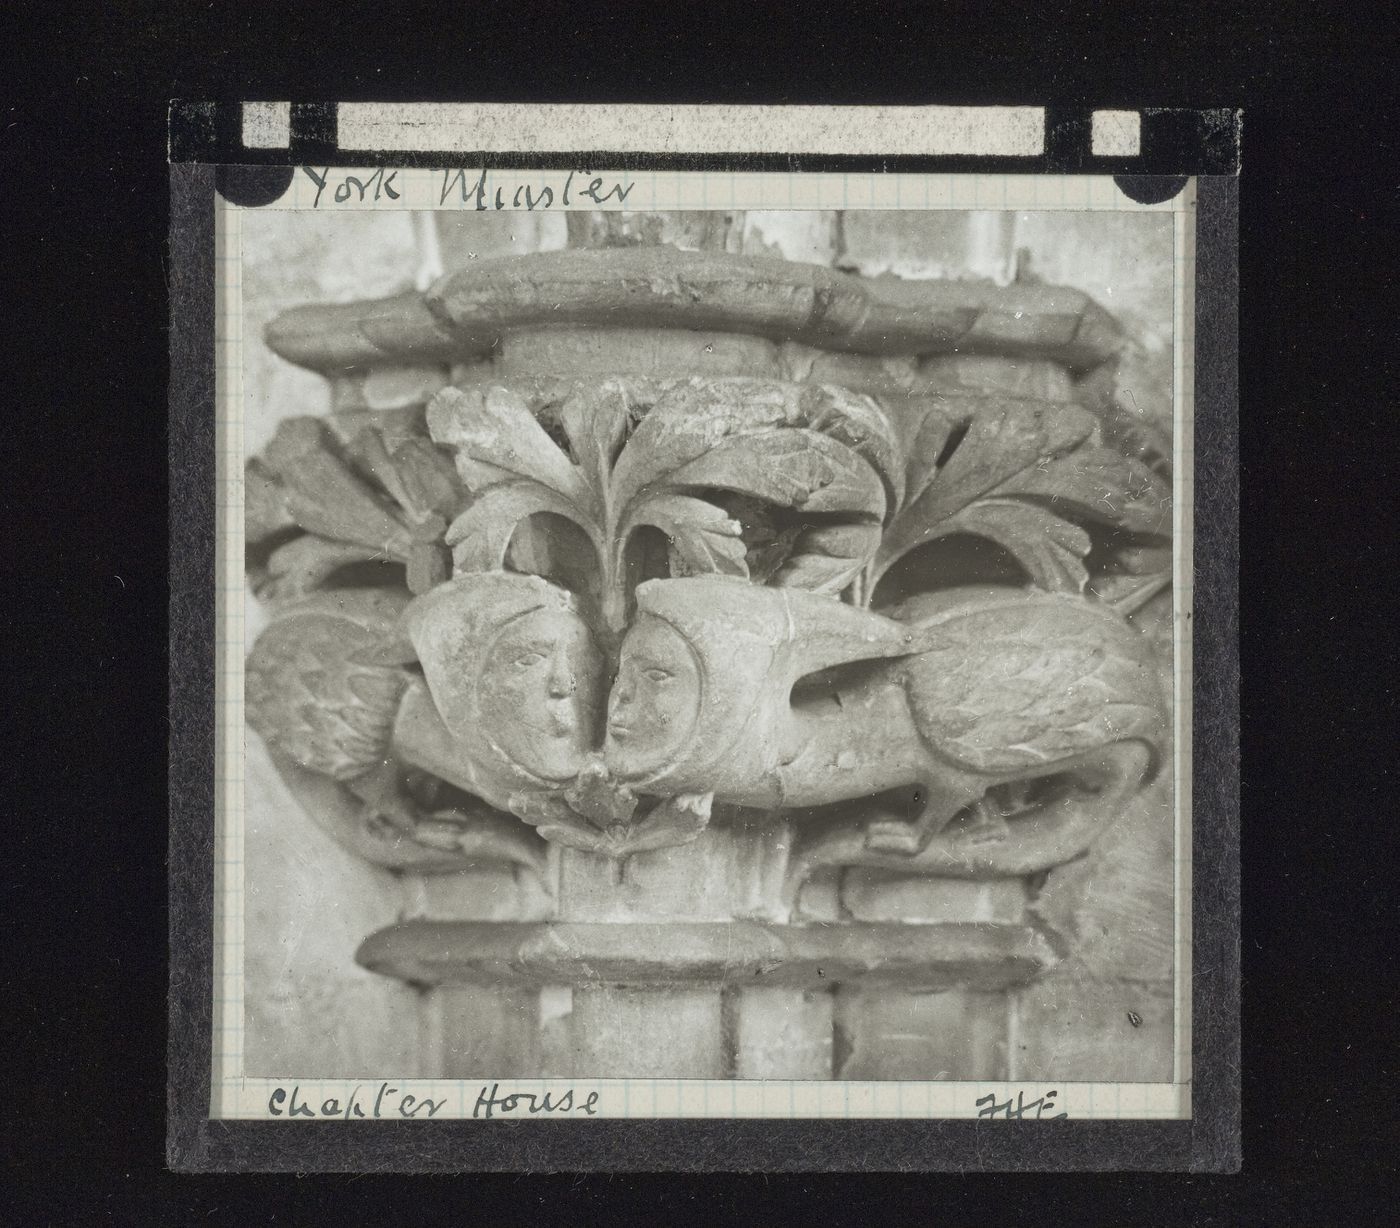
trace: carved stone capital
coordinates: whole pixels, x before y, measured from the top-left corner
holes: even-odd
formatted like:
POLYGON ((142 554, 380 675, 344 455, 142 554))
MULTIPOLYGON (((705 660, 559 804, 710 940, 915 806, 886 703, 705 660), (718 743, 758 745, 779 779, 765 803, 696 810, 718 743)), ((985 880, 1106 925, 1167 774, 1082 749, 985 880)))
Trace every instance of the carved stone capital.
MULTIPOLYGON (((1158 456, 1126 444, 1101 407, 962 386, 954 369, 1014 354, 1079 377, 1112 363, 1123 341, 1116 321, 1081 293, 1044 286, 874 280, 784 261, 637 247, 483 261, 415 295, 288 311, 267 332, 274 351, 363 392, 377 368, 420 372, 391 410, 346 392, 331 419, 290 418, 248 470, 249 575, 273 616, 248 661, 248 716, 300 801, 347 846, 403 873, 444 873, 483 863, 528 868, 553 889, 561 856, 611 859, 616 884, 629 864, 708 842, 755 815, 768 826, 763 910, 792 924, 672 925, 656 952, 625 925, 398 927, 368 940, 360 961, 410 980, 570 983, 578 968, 619 981, 696 977, 726 985, 756 974, 807 988, 815 976, 921 985, 1007 985, 1048 965, 1048 941, 1034 929, 803 923, 803 887, 871 869, 923 880, 1023 880, 1082 856, 1162 766, 1168 734, 1162 664, 1132 618, 1169 580, 1170 488, 1158 456)), ((1090 392, 1113 382, 1100 374, 1079 381, 1090 392)))

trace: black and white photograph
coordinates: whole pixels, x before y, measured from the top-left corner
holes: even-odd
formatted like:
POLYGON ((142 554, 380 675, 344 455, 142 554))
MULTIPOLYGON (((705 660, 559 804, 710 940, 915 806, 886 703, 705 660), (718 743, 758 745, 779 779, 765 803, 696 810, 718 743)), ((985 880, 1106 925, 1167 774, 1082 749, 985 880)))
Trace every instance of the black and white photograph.
MULTIPOLYGON (((226 477, 243 496, 227 517, 225 753, 243 760, 221 810, 218 922, 240 938, 219 948, 214 1116, 481 1116, 478 1088, 504 1087, 554 1116, 851 1115, 851 1095, 875 1116, 1190 1116, 1189 840, 1190 484, 1179 463, 1189 447, 1190 193, 1147 207, 1102 184, 1081 205, 686 210, 641 208, 621 178, 570 176, 598 209, 475 208, 496 189, 483 172, 424 171, 426 208, 402 208, 362 175, 340 196, 379 207, 326 209, 336 186, 300 174, 283 207, 221 210, 223 403, 232 406, 226 477)), ((570 192, 564 173, 535 177, 531 203, 570 192)))
POLYGON ((10 912, 10 1218, 22 1223, 619 1222, 731 1222, 1325 1224, 1377 1219, 1396 1166, 1384 1136, 1393 968, 1387 580, 1394 264, 1393 15, 1137 6, 1118 24, 1098 8, 895 5, 773 11, 544 5, 270 7, 28 6, 14 32, 6 150, 13 393, 6 413, 11 567, 10 912))

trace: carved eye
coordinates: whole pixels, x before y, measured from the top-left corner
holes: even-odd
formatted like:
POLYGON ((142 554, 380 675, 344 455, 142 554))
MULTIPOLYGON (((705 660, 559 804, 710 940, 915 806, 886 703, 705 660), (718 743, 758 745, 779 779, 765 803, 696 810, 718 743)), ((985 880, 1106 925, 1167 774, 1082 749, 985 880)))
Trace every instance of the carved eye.
POLYGON ((534 651, 530 651, 520 655, 515 659, 514 664, 517 668, 523 670, 531 668, 544 660, 543 654, 534 651))
POLYGON ((659 667, 651 667, 644 671, 645 676, 654 683, 660 683, 669 680, 672 676, 670 672, 659 667))

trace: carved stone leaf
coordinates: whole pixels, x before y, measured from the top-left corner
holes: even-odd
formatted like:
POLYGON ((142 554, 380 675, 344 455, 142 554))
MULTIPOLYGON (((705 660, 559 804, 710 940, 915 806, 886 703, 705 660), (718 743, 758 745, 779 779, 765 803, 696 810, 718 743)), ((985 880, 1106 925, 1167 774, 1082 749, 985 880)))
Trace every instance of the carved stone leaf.
POLYGON ((882 530, 880 522, 872 520, 859 523, 824 525, 802 531, 797 537, 786 559, 773 573, 770 582, 781 587, 799 588, 817 592, 839 593, 851 583, 878 549, 882 530))
POLYGON ((560 797, 548 794, 521 794, 512 795, 508 801, 509 810, 519 819, 535 828, 543 839, 552 844, 592 853, 602 852, 607 838, 602 830, 576 812, 560 797))
POLYGON ((409 533, 373 489, 335 453, 318 419, 302 418, 284 420, 264 454, 269 465, 278 473, 285 492, 286 505, 294 521, 305 530, 333 540, 358 544, 386 556, 406 561, 412 542, 409 533))
POLYGON ((1082 529, 1039 505, 1010 499, 982 499, 965 508, 943 524, 933 537, 964 533, 985 537, 1003 546, 1024 568, 1034 584, 1048 591, 1082 592, 1089 576, 1083 562, 1091 547, 1089 535, 1082 529))
POLYGON ((896 495, 901 485, 899 451, 893 427, 882 410, 871 399, 840 390, 757 379, 736 378, 712 380, 686 380, 670 387, 643 418, 618 461, 614 474, 614 499, 623 508, 647 486, 698 484, 677 479, 676 473, 726 444, 764 434, 782 435, 799 428, 844 447, 865 460, 896 495))
POLYGON ((286 491, 278 475, 260 458, 254 456, 245 465, 244 491, 245 499, 245 540, 251 546, 279 532, 298 526, 287 505, 286 491))
POLYGON ((923 416, 910 446, 905 478, 906 498, 911 500, 924 492, 937 473, 939 459, 953 432, 966 424, 967 419, 965 398, 953 405, 940 399, 919 405, 923 416))
MULTIPOLYGON (((1065 453, 1090 436, 1097 421, 1091 413, 1076 405, 1006 399, 992 403, 968 421, 961 441, 941 466, 932 465, 927 454, 911 458, 911 468, 924 482, 922 489, 911 482, 907 489, 908 504, 890 530, 895 542, 908 535, 911 527, 938 523, 983 494, 989 494, 1016 475, 1049 457, 1065 453)), ((920 448, 938 447, 940 455, 948 441, 940 420, 932 434, 918 438, 920 448)))
POLYGON ((382 435, 371 427, 366 427, 355 434, 346 445, 346 453, 362 470, 370 475, 403 507, 411 507, 411 500, 384 442, 382 435))
POLYGON ((634 420, 635 405, 622 381, 608 380, 598 387, 581 390, 568 398, 561 411, 560 418, 578 465, 589 482, 600 495, 611 485, 613 464, 627 437, 627 433, 634 420))
POLYGON ((445 541, 452 549, 455 566, 460 573, 501 569, 511 540, 521 520, 540 512, 552 512, 571 517, 577 516, 576 506, 553 490, 533 482, 517 481, 492 486, 449 526, 445 541))
POLYGON ((629 826, 639 801, 636 794, 624 783, 613 778, 601 763, 591 763, 582 769, 573 783, 564 793, 564 798, 572 810, 602 830, 617 825, 629 826))
POLYGON ((657 802, 650 812, 623 832, 609 830, 609 840, 602 850, 615 857, 625 857, 641 852, 687 844, 698 838, 708 827, 711 817, 713 794, 671 796, 657 802))
POLYGON ((445 810, 417 819, 412 828, 411 837, 414 844, 451 854, 451 860, 442 868, 456 868, 472 865, 525 865, 538 873, 542 871, 543 848, 531 833, 524 831, 513 816, 495 810, 483 804, 466 809, 445 810))
POLYGON ((347 446, 347 450, 362 467, 373 476, 408 514, 419 521, 434 516, 450 518, 459 510, 464 498, 463 488, 451 463, 438 448, 427 439, 416 437, 403 440, 390 454, 382 432, 374 428, 368 428, 357 433, 347 446))
POLYGON ((786 387, 769 381, 738 380, 688 380, 669 387, 642 420, 617 464, 614 475, 614 496, 623 508, 646 486, 670 482, 671 472, 700 457, 728 438, 785 424, 796 414, 796 398, 786 387))
POLYGON ((428 407, 427 418, 432 439, 453 449, 458 471, 470 491, 477 495, 501 483, 527 479, 578 503, 587 502, 587 492, 578 471, 535 419, 522 397, 507 389, 495 385, 485 391, 448 388, 437 394, 428 407))
POLYGON ((882 517, 885 509, 885 491, 874 469, 851 449, 816 431, 797 428, 766 431, 723 440, 703 455, 671 471, 666 480, 671 487, 714 488, 750 494, 779 505, 810 512, 857 512, 882 517))
POLYGON ((1088 538, 1071 520, 1090 520, 1134 527, 1146 524, 1141 510, 1157 503, 1162 492, 1150 470, 1093 443, 1096 418, 1078 405, 1002 399, 988 404, 966 421, 950 423, 949 405, 934 404, 918 433, 910 461, 909 501, 891 524, 876 559, 876 577, 915 547, 955 532, 976 533, 1001 543, 1023 564, 1038 587, 1081 591, 1086 578, 1081 560, 1089 552, 1088 538), (1042 506, 1042 514, 1017 509, 1020 504, 1042 506))
POLYGON ((1172 511, 1169 485, 1145 464, 1105 447, 1084 446, 1043 466, 1027 469, 999 488, 999 492, 1045 499, 1058 513, 1135 532, 1162 536, 1171 533, 1172 511))
POLYGON ((394 450, 393 457, 412 507, 450 517, 462 504, 465 494, 453 465, 434 444, 424 438, 414 438, 405 441, 394 450))
POLYGON ((405 559, 409 589, 422 594, 446 579, 450 573, 448 554, 441 541, 449 518, 460 508, 466 496, 452 464, 429 440, 414 437, 401 442, 390 455, 381 430, 369 427, 357 432, 347 445, 347 451, 360 467, 374 477, 404 510, 407 530, 414 541, 405 559))
POLYGON ((550 843, 620 859, 642 852, 689 843, 703 833, 711 819, 712 794, 678 796, 661 800, 637 823, 617 821, 600 826, 575 811, 561 798, 545 795, 515 795, 510 800, 510 808, 515 815, 532 826, 550 843))
POLYGON ((715 505, 689 495, 660 495, 646 501, 637 514, 637 522, 653 525, 667 535, 679 567, 673 567, 673 575, 723 574, 747 577, 746 544, 742 537, 740 524, 715 505))
POLYGON ((338 569, 348 564, 372 560, 377 552, 351 543, 337 542, 312 535, 302 535, 273 551, 264 570, 253 573, 254 592, 262 600, 281 600, 311 593, 319 587, 338 569))
POLYGON ((421 436, 401 439, 391 455, 381 426, 372 423, 359 427, 348 439, 332 431, 323 419, 301 418, 284 421, 261 457, 249 462, 246 472, 248 494, 247 535, 252 546, 292 527, 309 534, 275 550, 265 568, 255 571, 254 585, 260 596, 280 597, 308 591, 324 583, 341 564, 356 561, 391 561, 405 565, 410 589, 422 593, 446 577, 449 563, 441 539, 448 520, 460 509, 466 495, 448 459, 421 436))
MULTIPOLYGON (((633 529, 651 524, 667 535, 676 573, 748 575, 751 543, 721 506, 720 492, 798 513, 851 515, 879 523, 902 473, 893 428, 877 403, 842 390, 766 380, 694 380, 670 385, 647 410, 642 394, 627 380, 574 388, 557 415, 571 453, 557 447, 520 396, 499 388, 473 393, 445 390, 428 408, 433 438, 456 450, 458 468, 479 499, 452 524, 448 537, 459 570, 501 568, 519 520, 545 510, 573 520, 591 539, 598 552, 597 594, 604 619, 617 630, 626 622, 630 563, 626 548, 633 529)), ((773 560, 795 584, 824 589, 858 571, 874 548, 869 532, 860 533, 861 559, 813 538, 808 562, 789 548, 773 560)), ((789 546, 807 526, 797 525, 783 544, 789 546)))
POLYGON ((902 453, 895 428, 887 412, 874 399, 835 385, 804 385, 800 394, 800 408, 805 425, 846 445, 869 461, 887 483, 890 506, 897 506, 903 501, 905 490, 905 472, 902 453))

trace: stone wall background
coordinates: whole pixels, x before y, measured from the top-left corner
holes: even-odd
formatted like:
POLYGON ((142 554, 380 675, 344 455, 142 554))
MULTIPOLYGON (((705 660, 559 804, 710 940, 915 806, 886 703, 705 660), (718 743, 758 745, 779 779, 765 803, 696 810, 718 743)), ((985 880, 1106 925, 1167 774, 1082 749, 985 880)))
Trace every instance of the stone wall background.
MULTIPOLYGON (((356 967, 352 955, 362 937, 401 916, 471 919, 527 919, 539 905, 507 875, 483 873, 404 882, 343 852, 300 811, 250 732, 247 769, 245 988, 245 1072, 261 1076, 544 1074, 563 1069, 573 1011, 594 1011, 598 1040, 625 1055, 630 1042, 624 996, 585 1004, 551 991, 528 995, 445 989, 422 993, 356 967)), ((1056 872, 1033 903, 1043 917, 1076 939, 1074 956, 1048 979, 1021 993, 826 995, 827 1002, 756 1001, 736 1025, 740 1069, 751 1077, 815 1077, 825 1062, 847 1077, 973 1077, 1166 1080, 1172 1074, 1172 805, 1166 788, 1144 796, 1086 860, 1056 872)), ((1170 425, 1173 228, 1168 214, 1013 213, 848 211, 747 213, 733 229, 735 250, 831 265, 869 276, 1031 278, 1082 288, 1119 316, 1139 342, 1117 385, 1136 413, 1170 425)), ((348 212, 254 210, 243 216, 245 446, 249 456, 264 446, 281 418, 329 410, 327 382, 276 357, 258 341, 267 322, 290 305, 380 296, 417 285, 478 258, 563 248, 590 221, 579 214, 348 212)), ((889 884, 857 873, 846 886, 844 904, 857 916, 941 920, 958 888, 977 896, 956 903, 990 919, 1022 904, 1020 884, 889 884)), ((673 906, 686 914, 688 889, 703 912, 707 887, 737 854, 732 839, 652 869, 674 884, 673 906)), ((647 240, 699 247, 707 219, 678 214, 647 240)), ((697 1035, 709 1029, 709 1004, 678 993, 675 1010, 698 1012, 697 1035)), ((247 626, 250 645, 265 621, 250 593, 247 626)), ((583 916, 590 915, 599 893, 577 892, 583 916)))

